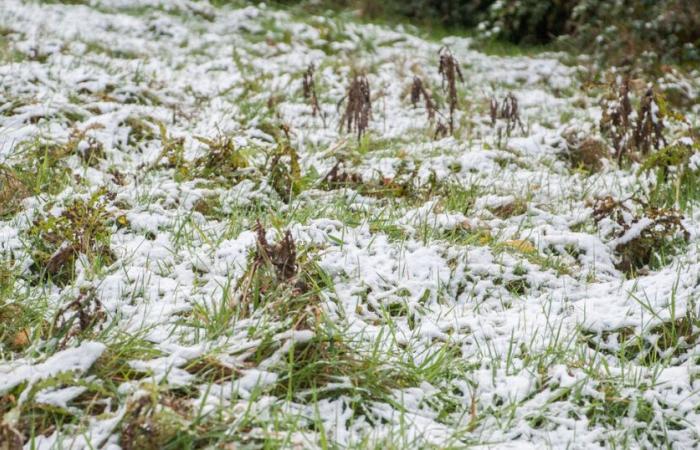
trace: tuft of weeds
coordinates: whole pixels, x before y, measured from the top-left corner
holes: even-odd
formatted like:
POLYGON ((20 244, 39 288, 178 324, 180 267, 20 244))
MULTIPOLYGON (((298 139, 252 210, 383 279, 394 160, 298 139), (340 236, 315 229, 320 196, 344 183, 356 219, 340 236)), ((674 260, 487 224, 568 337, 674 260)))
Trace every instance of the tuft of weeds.
POLYGON ((100 262, 104 264, 111 264, 115 259, 109 247, 112 216, 107 212, 100 191, 87 200, 76 200, 65 209, 60 216, 51 216, 37 220, 28 231, 28 236, 31 243, 33 263, 31 267, 32 272, 41 280, 48 279, 59 285, 64 285, 70 281, 74 272, 74 265, 78 255, 84 255, 91 263, 100 262))
POLYGON ((345 101, 346 105, 345 110, 340 120, 340 130, 342 133, 344 129, 348 132, 356 131, 359 143, 369 126, 369 122, 372 118, 372 109, 370 85, 366 75, 359 75, 355 74, 351 81, 346 94, 338 103, 338 109, 345 101))
POLYGON ((120 124, 130 130, 127 137, 127 144, 133 147, 138 147, 142 142, 153 140, 158 138, 158 133, 153 124, 154 119, 150 117, 129 116, 120 124))
POLYGON ((268 264, 274 267, 277 281, 284 282, 288 281, 296 275, 298 268, 296 261, 297 255, 294 241, 289 230, 286 231, 282 240, 274 245, 269 244, 266 239, 264 227, 258 222, 256 226, 257 243, 256 264, 268 264))
POLYGON ((453 55, 449 47, 445 46, 438 51, 439 61, 438 71, 442 78, 442 88, 447 94, 449 109, 449 130, 450 134, 454 134, 454 113, 458 106, 458 97, 456 85, 457 80, 464 83, 463 76, 458 61, 453 55))
POLYGON ((634 199, 641 207, 641 214, 634 211, 622 201, 618 201, 610 197, 598 198, 593 205, 593 219, 598 226, 604 220, 611 221, 615 228, 611 236, 615 245, 614 249, 618 260, 615 267, 631 277, 646 267, 652 269, 657 268, 665 264, 665 257, 675 254, 675 248, 679 242, 687 242, 690 236, 681 221, 683 217, 676 209, 665 209, 652 207, 640 200, 634 199))
POLYGON ((312 117, 320 116, 323 122, 324 127, 326 126, 325 115, 321 109, 318 100, 314 75, 315 73, 315 67, 312 62, 307 68, 303 76, 303 96, 309 103, 312 109, 312 117))

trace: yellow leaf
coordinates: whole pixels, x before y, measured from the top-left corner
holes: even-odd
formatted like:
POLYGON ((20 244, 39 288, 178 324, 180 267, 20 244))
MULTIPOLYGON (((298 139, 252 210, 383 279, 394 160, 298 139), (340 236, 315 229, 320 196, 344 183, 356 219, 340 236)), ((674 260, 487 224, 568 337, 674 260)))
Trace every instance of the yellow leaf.
POLYGON ((536 250, 532 243, 527 240, 506 240, 503 244, 508 247, 512 248, 523 253, 535 253, 536 250))
POLYGON ((29 343, 29 334, 26 328, 17 332, 13 338, 12 343, 14 347, 21 348, 26 347, 29 343))

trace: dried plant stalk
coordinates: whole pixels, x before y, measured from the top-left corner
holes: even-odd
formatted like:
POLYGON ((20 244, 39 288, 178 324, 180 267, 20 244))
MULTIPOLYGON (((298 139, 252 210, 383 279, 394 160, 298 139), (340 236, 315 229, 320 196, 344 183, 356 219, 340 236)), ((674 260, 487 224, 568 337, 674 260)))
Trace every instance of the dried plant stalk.
POLYGON ((608 100, 603 109, 603 113, 600 124, 601 133, 610 137, 619 164, 623 155, 628 152, 630 143, 629 136, 632 112, 632 108, 629 96, 629 88, 630 82, 629 77, 626 77, 617 84, 617 92, 615 97, 608 100))
POLYGON ((440 49, 438 53, 439 57, 439 73, 442 77, 442 88, 446 91, 449 105, 449 129, 450 133, 454 133, 454 113, 458 106, 458 99, 456 85, 456 81, 464 82, 463 76, 458 62, 451 52, 449 48, 445 46, 440 49))
POLYGON ((612 91, 607 97, 603 104, 603 114, 599 125, 601 133, 609 138, 615 151, 616 158, 620 164, 623 156, 635 159, 634 151, 646 156, 652 147, 657 150, 663 145, 668 145, 663 134, 664 128, 663 115, 659 108, 653 88, 648 88, 639 104, 639 108, 636 114, 636 124, 633 125, 635 118, 629 95, 630 89, 630 77, 626 77, 611 84, 612 91))
POLYGON ((663 136, 664 124, 658 110, 658 106, 655 102, 654 90, 650 87, 646 92, 644 97, 641 101, 634 136, 634 142, 635 146, 643 155, 647 155, 653 146, 655 150, 658 150, 662 143, 665 147, 667 144, 665 137, 663 136))
POLYGON ((289 280, 295 276, 297 272, 296 253, 296 246, 289 230, 286 231, 282 240, 274 245, 268 243, 265 236, 265 229, 259 221, 256 223, 257 245, 256 264, 269 263, 274 267, 278 281, 285 281, 289 280))
POLYGON ((495 126, 498 119, 506 120, 506 133, 508 137, 518 124, 522 132, 524 132, 524 127, 520 118, 519 111, 519 107, 517 99, 512 93, 508 93, 500 103, 499 103, 495 97, 491 97, 490 102, 490 111, 491 125, 495 126))
POLYGON ((449 130, 447 126, 440 120, 439 119, 435 130, 434 139, 438 139, 446 137, 449 133, 449 130))
POLYGON ((304 98, 308 100, 312 109, 312 117, 320 116, 325 127, 326 125, 325 120, 325 116, 319 105, 316 89, 314 74, 315 74, 315 67, 313 63, 311 63, 304 74, 303 79, 303 92, 304 98))
POLYGON ((420 101, 421 97, 423 98, 426 111, 429 121, 431 122, 434 120, 436 111, 435 104, 430 93, 426 90, 422 81, 419 77, 415 76, 413 80, 411 91, 411 101, 414 109, 420 101))
POLYGON ((344 102, 346 102, 346 108, 340 120, 340 130, 342 133, 344 128, 349 132, 357 131, 359 141, 368 128, 372 115, 371 95, 369 82, 365 75, 355 75, 352 80, 348 88, 346 96, 342 98, 338 104, 338 108, 344 102))

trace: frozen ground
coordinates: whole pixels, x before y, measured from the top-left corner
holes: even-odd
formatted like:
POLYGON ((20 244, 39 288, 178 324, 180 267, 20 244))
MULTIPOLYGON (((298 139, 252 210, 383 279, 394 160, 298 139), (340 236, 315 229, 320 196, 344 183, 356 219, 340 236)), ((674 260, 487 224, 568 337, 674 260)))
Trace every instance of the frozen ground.
MULTIPOLYGON (((595 200, 608 196, 621 200, 645 195, 654 179, 606 158, 595 172, 571 167, 565 135, 572 130, 596 136, 601 115, 601 85, 586 82, 585 68, 560 63, 561 55, 497 56, 483 54, 471 39, 425 40, 414 31, 360 24, 346 17, 310 17, 258 7, 220 8, 186 0, 90 0, 86 6, 3 0, 0 5, 0 200, 0 336, 0 440, 24 448, 136 448, 191 447, 397 448, 486 446, 495 448, 696 447, 700 444, 699 242, 700 214, 693 197, 684 204, 682 224, 688 235, 631 276, 622 272, 618 245, 633 241, 652 220, 644 216, 622 235, 613 219, 593 220, 595 200), (463 72, 454 136, 436 140, 423 108, 411 106, 409 90, 416 74, 445 106, 437 61, 441 46, 449 45, 463 72), (373 101, 369 133, 362 141, 337 129, 352 71, 367 73, 373 101), (281 278, 270 261, 260 262, 255 226, 259 219, 273 245, 290 229, 297 253, 295 274, 281 278), (503 98, 510 91, 518 100, 523 127, 506 136, 502 120, 491 126, 489 97, 503 98), (315 82, 322 114, 314 117, 301 85, 308 64, 316 64, 315 82), (347 180, 333 184, 323 177, 342 159, 347 180)), ((689 99, 685 120, 698 126, 698 72, 683 81, 670 72, 662 81, 689 99)), ((681 137, 683 126, 668 126, 669 142, 681 137)))

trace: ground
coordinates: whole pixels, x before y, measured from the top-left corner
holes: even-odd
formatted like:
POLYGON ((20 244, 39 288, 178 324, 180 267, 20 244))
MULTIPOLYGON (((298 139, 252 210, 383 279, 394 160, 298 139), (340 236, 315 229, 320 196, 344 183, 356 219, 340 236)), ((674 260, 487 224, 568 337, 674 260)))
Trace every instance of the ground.
POLYGON ((660 79, 632 81, 633 100, 642 98, 648 80, 664 91, 670 103, 653 102, 651 124, 665 117, 666 148, 685 156, 686 165, 654 170, 637 157, 615 159, 610 136, 600 131, 611 89, 606 77, 592 75, 583 57, 548 53, 495 55, 471 37, 431 37, 412 27, 368 25, 345 13, 319 17, 259 6, 214 6, 187 0, 106 0, 51 2, 4 0, 0 6, 0 398, 0 448, 348 448, 461 448, 480 445, 496 448, 692 447, 700 445, 700 318, 700 212, 694 178, 700 164, 693 128, 698 126, 700 72, 682 75, 670 68, 660 79), (411 102, 413 77, 419 77, 437 112, 430 120, 423 95, 411 102), (354 76, 366 75, 368 97, 346 94, 354 76), (439 65, 440 54, 458 64, 461 76, 439 65), (347 111, 361 126, 339 127, 347 111), (450 113, 452 81, 455 93, 453 118, 450 113))

